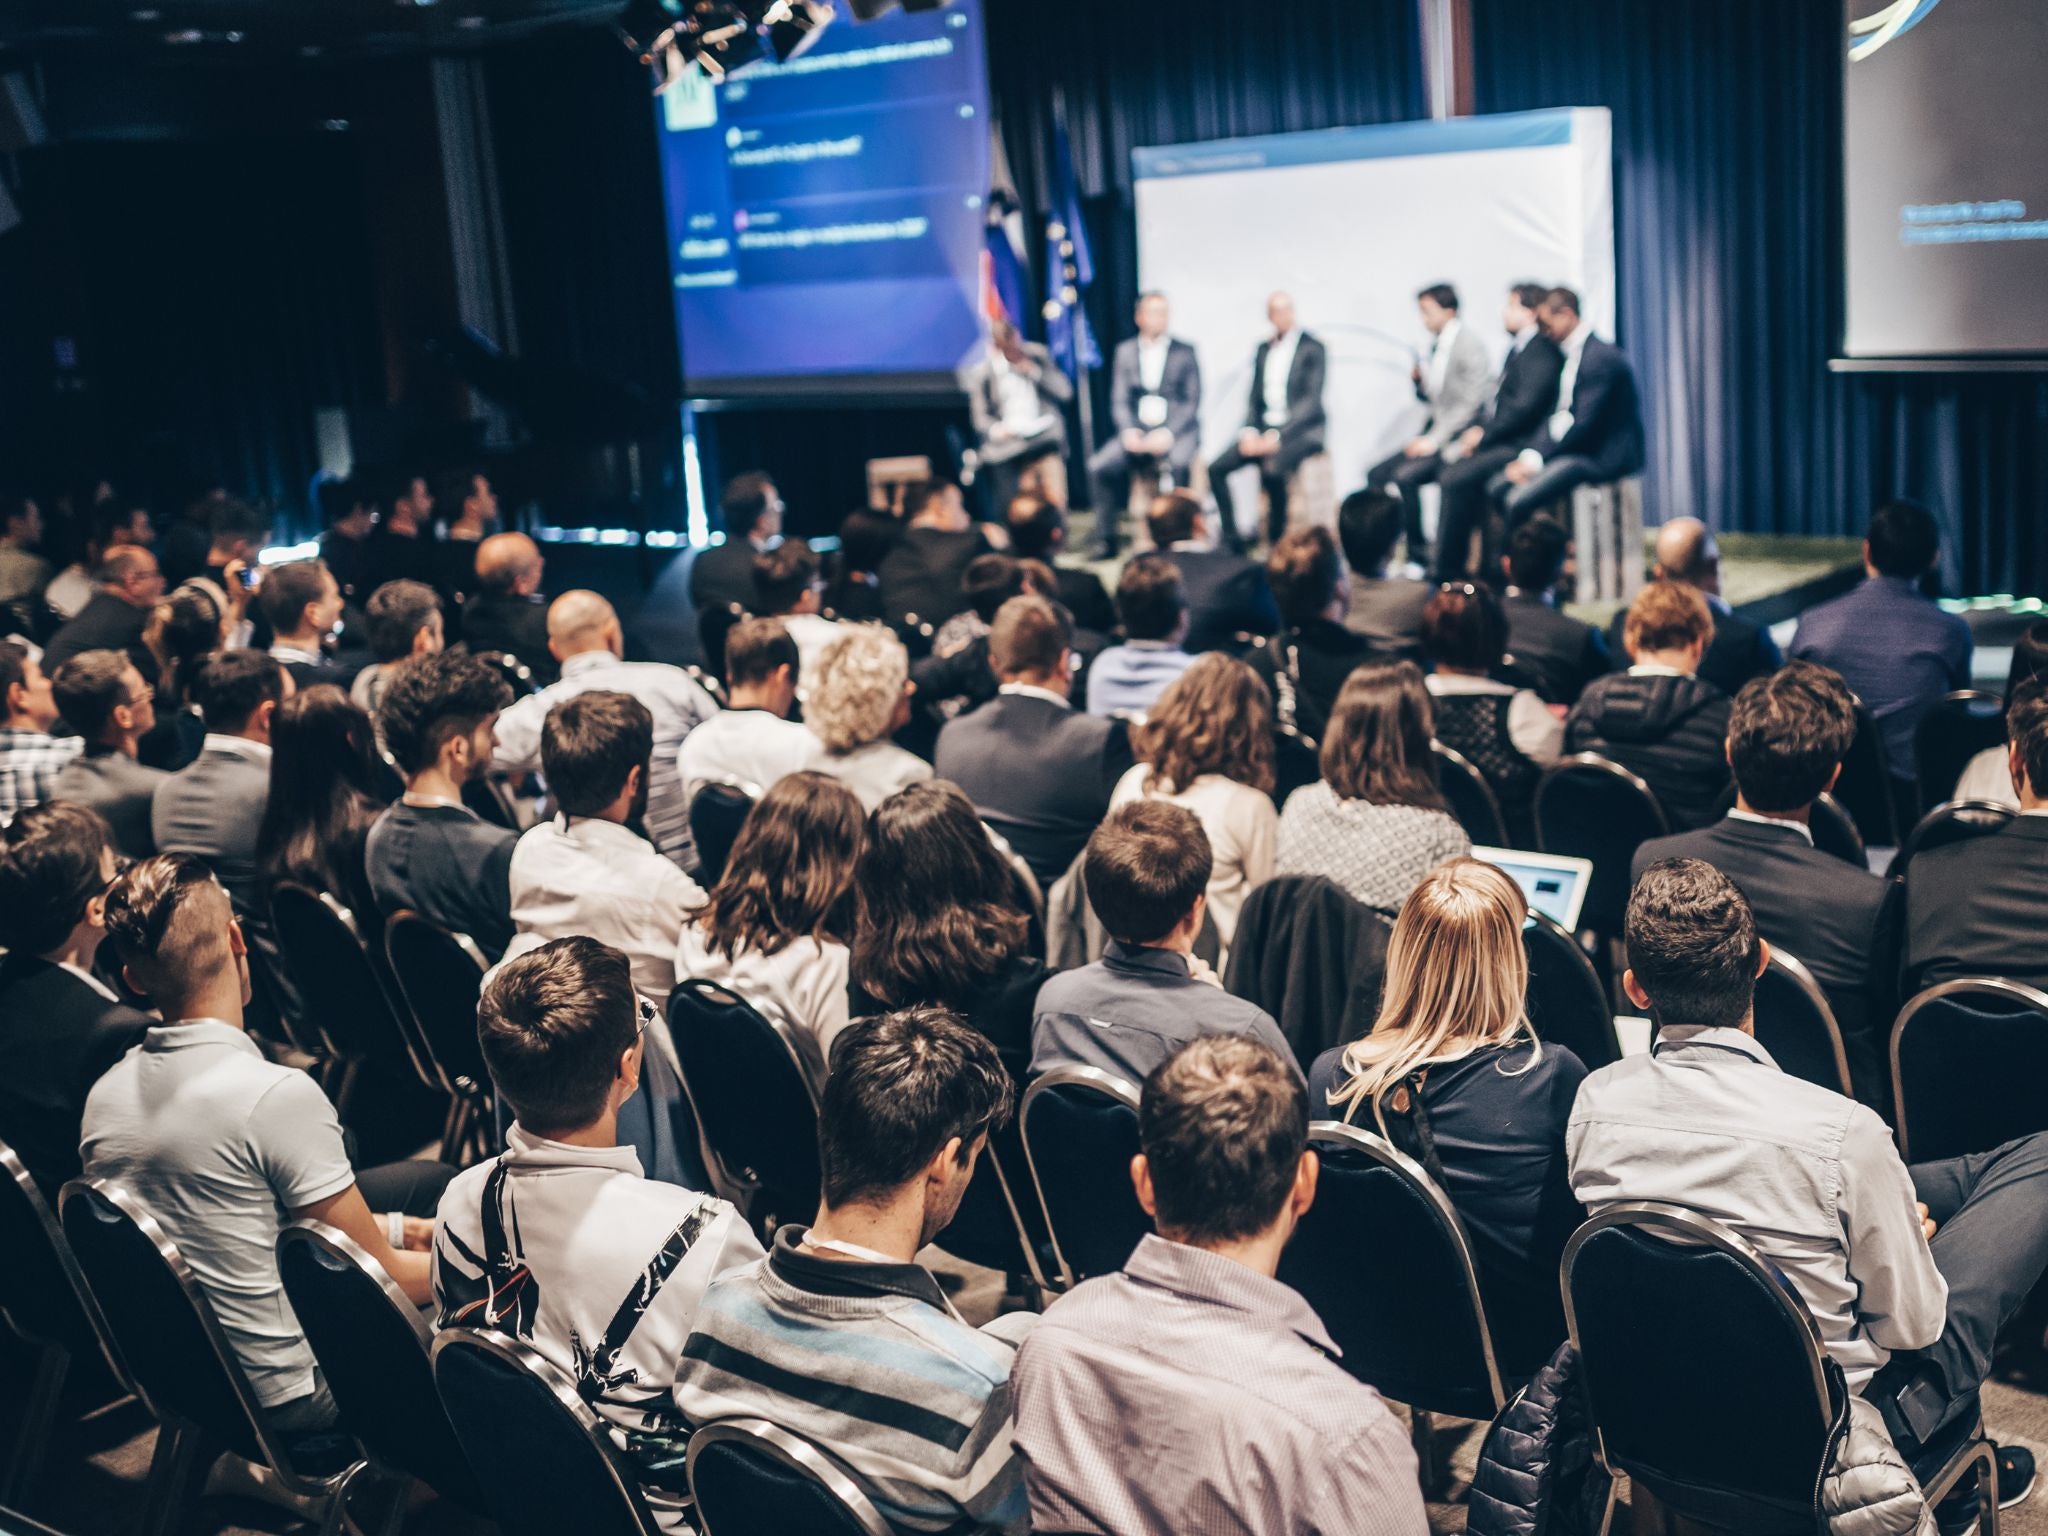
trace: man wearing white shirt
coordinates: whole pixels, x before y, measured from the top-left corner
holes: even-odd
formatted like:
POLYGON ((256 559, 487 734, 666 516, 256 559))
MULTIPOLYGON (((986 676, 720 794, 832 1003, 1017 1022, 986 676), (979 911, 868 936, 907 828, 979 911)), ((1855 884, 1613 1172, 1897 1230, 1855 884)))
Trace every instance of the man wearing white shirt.
POLYGON ((1420 319, 1432 339, 1429 354, 1410 369, 1416 397, 1430 408, 1423 430, 1404 444, 1400 451, 1373 467, 1366 478, 1368 489, 1394 489, 1403 501, 1409 565, 1429 565, 1420 498, 1420 488, 1434 480, 1461 455, 1460 439, 1491 399, 1494 383, 1490 359, 1476 331, 1462 325, 1457 292, 1451 285, 1440 283, 1422 290, 1416 298, 1420 319))
POLYGON ((1643 427, 1636 381, 1625 353, 1594 335, 1573 289, 1552 288, 1538 312, 1539 325, 1565 354, 1556 403, 1549 418, 1530 443, 1488 483, 1488 491, 1507 518, 1510 530, 1531 512, 1564 499, 1580 485, 1614 482, 1641 471, 1644 459, 1643 427))
POLYGON ((1160 493, 1187 486, 1199 445, 1200 369, 1193 347, 1169 336, 1170 313, 1165 295, 1150 291, 1140 297, 1136 311, 1137 335, 1120 343, 1114 356, 1110 404, 1116 434, 1095 453, 1089 464, 1098 557, 1112 558, 1118 546, 1118 536, 1134 473, 1153 476, 1160 493))
POLYGON ((790 539, 754 558, 753 570, 755 597, 752 613, 781 620, 800 652, 797 685, 799 699, 805 697, 824 649, 843 632, 843 627, 820 613, 823 587, 819 557, 802 540, 790 539))
POLYGON ((1210 464, 1210 481, 1225 542, 1240 550, 1246 539, 1236 519, 1229 477, 1247 465, 1256 465, 1268 503, 1268 537, 1275 540, 1286 528, 1289 480, 1299 464, 1324 448, 1326 352, 1320 340, 1300 330, 1291 296, 1275 292, 1268 300, 1267 315, 1273 331, 1255 353, 1246 419, 1233 446, 1210 464))
POLYGON ((675 760, 686 806, 706 783, 732 780, 758 796, 790 772, 821 768, 826 749, 807 728, 786 718, 795 700, 799 656, 796 644, 781 620, 747 619, 735 626, 728 637, 726 660, 728 707, 697 728, 684 742, 675 760))

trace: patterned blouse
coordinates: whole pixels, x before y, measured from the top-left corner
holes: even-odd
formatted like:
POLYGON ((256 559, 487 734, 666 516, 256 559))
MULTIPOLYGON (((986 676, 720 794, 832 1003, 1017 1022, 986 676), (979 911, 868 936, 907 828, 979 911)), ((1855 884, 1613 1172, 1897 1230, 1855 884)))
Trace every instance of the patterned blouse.
POLYGON ((1470 838, 1450 814, 1430 809, 1343 799, 1324 781, 1301 787, 1288 798, 1279 821, 1275 874, 1324 875, 1363 903, 1393 915, 1416 885, 1439 864, 1470 853, 1470 838))

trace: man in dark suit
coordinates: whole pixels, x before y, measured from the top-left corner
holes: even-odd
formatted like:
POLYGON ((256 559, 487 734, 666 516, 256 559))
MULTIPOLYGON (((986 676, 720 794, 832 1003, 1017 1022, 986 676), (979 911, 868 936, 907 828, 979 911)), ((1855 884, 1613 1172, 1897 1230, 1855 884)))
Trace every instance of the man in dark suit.
POLYGON ((51 681, 62 719, 86 741, 85 751, 58 771, 49 796, 93 808, 109 824, 117 851, 133 859, 155 853, 151 822, 153 792, 170 775, 136 760, 140 741, 155 726, 154 694, 124 652, 106 650, 84 652, 67 660, 51 681))
POLYGON ((281 563, 266 569, 257 600, 272 631, 270 654, 290 673, 298 690, 325 683, 347 688, 354 671, 337 663, 328 649, 344 606, 340 585, 321 559, 314 559, 281 563))
MULTIPOLYGON (((1697 518, 1683 517, 1668 521, 1659 529, 1652 579, 1678 581, 1697 589, 1707 601, 1716 629, 1697 675, 1733 696, 1751 679, 1774 671, 1784 662, 1782 652, 1766 627, 1734 611, 1720 596, 1721 571, 1718 547, 1710 530, 1697 518)), ((1617 614, 1609 630, 1609 650, 1620 655, 1620 627, 1626 614, 1617 614)))
POLYGON ((935 774, 958 785, 974 803, 979 814, 1009 841, 1045 890, 1064 874, 1107 812, 1111 790, 1133 761, 1124 721, 1079 713, 1070 704, 1072 677, 1071 628, 1061 608, 1039 595, 1013 597, 998 611, 990 635, 990 657, 1001 684, 998 697, 947 723, 939 733, 934 760, 935 774))
POLYGON ((430 523, 435 502, 427 477, 411 473, 400 473, 386 478, 379 493, 380 522, 365 545, 365 570, 362 579, 372 590, 388 581, 402 579, 415 580, 442 590, 430 523))
POLYGON ((164 580, 154 554, 145 547, 122 545, 108 549, 94 574, 96 591, 79 613, 55 632, 43 654, 43 667, 52 674, 68 659, 85 651, 110 649, 125 651, 152 687, 159 676, 159 663, 141 639, 152 609, 164 594, 164 580))
POLYGON ((1191 494, 1179 490, 1156 498, 1147 512, 1148 529, 1156 548, 1179 568, 1189 607, 1189 630, 1183 646, 1191 654, 1228 647, 1237 632, 1266 636, 1277 632, 1281 621, 1263 567, 1239 554, 1214 547, 1203 507, 1191 494))
POLYGON ((1508 583, 1502 605, 1508 624, 1508 656, 1546 703, 1572 705, 1588 683, 1609 670, 1609 651, 1598 630, 1561 612, 1555 605, 1555 587, 1561 578, 1570 543, 1569 535, 1553 518, 1540 515, 1525 522, 1510 539, 1502 564, 1508 583))
POLYGON ((1027 494, 1016 497, 1007 504, 1006 521, 1013 553, 1018 559, 1044 562, 1054 573, 1060 602, 1069 610, 1077 627, 1106 635, 1116 628, 1116 613, 1100 577, 1091 570, 1059 563, 1056 557, 1065 549, 1068 527, 1062 509, 1042 497, 1027 494))
POLYGON ((509 532, 491 535, 479 544, 476 554, 476 590, 460 610, 462 638, 472 654, 495 652, 511 654, 530 669, 538 685, 546 687, 559 677, 559 664, 548 645, 547 616, 548 601, 541 589, 546 563, 536 543, 525 533, 509 532))
POLYGON ((725 542, 699 551, 693 556, 688 583, 691 599, 699 613, 735 603, 750 610, 753 602, 752 564, 754 557, 772 547, 780 537, 785 508, 774 482, 763 472, 747 472, 728 481, 721 497, 725 542))
POLYGON ((188 853, 205 861, 229 893, 239 918, 263 918, 267 908, 260 885, 255 842, 268 800, 272 725, 277 709, 296 689, 280 662, 261 651, 235 649, 210 659, 202 669, 195 689, 207 730, 199 757, 157 786, 152 803, 152 833, 158 853, 188 853))
POLYGON ((1539 312, 1539 323, 1565 356, 1554 410, 1532 439, 1488 484, 1488 491, 1503 512, 1510 529, 1531 512, 1565 498, 1580 485, 1614 482, 1639 472, 1644 462, 1644 441, 1639 398, 1631 365, 1620 348, 1593 335, 1590 324, 1582 318, 1577 292, 1562 287, 1550 289, 1539 312))
POLYGON ((1739 887, 1755 914, 1758 931, 1772 946, 1804 962, 1824 991, 1841 1028, 1857 1098, 1875 1108, 1887 1107, 1884 1034, 1896 1009, 1895 968, 1884 961, 1896 948, 1897 904, 1891 883, 1814 847, 1810 827, 1812 804, 1837 778, 1855 731, 1854 698, 1836 674, 1815 665, 1796 663, 1748 684, 1733 703, 1726 747, 1737 785, 1737 805, 1725 818, 1702 829, 1650 841, 1637 850, 1632 875, 1663 859, 1692 858, 1710 862, 1739 887))
POLYGON ((1209 479, 1224 542, 1232 549, 1241 551, 1246 541, 1236 519, 1230 483, 1231 475, 1248 465, 1256 465, 1268 503, 1268 540, 1276 540, 1287 527, 1289 481, 1298 465, 1324 448, 1326 419, 1323 398, 1327 356, 1322 342, 1299 328, 1291 296, 1276 292, 1269 299, 1266 312, 1274 332, 1256 348, 1246 418, 1234 445, 1210 464, 1209 479))
POLYGON ((1421 659, 1422 612, 1438 588, 1432 583, 1389 573, 1388 568, 1404 529, 1404 515, 1398 496, 1383 490, 1358 490, 1343 500, 1338 514, 1338 538, 1351 573, 1349 605, 1344 622, 1347 629, 1369 641, 1373 649, 1389 656, 1421 659))
POLYGON ((1423 290, 1416 298, 1422 322, 1432 339, 1429 354, 1410 369, 1416 397, 1429 406, 1429 417, 1420 433, 1367 473, 1368 489, 1393 488, 1403 502, 1409 564, 1421 572, 1430 562, 1420 499, 1421 487, 1439 478, 1453 446, 1483 410, 1493 390, 1491 363, 1483 341, 1460 320, 1458 295, 1452 285, 1440 283, 1423 290))
POLYGON ((9 1066, 0 1076, 0 1137, 17 1153, 47 1199, 80 1172, 81 1117, 86 1097, 99 1078, 144 1036, 151 1020, 124 1004, 91 972, 104 929, 105 892, 117 872, 116 853, 103 820, 75 803, 54 801, 22 811, 0 834, 0 948, 0 1054, 9 1066))
POLYGON ((1170 311, 1164 295, 1151 291, 1141 296, 1136 309, 1137 335, 1120 343, 1114 355, 1110 401, 1115 436, 1096 451, 1089 464, 1092 503, 1096 514, 1096 545, 1099 558, 1114 557, 1133 473, 1156 475, 1160 493, 1186 486, 1199 452, 1200 367, 1193 346, 1169 336, 1170 311))
MULTIPOLYGON (((1472 573, 1470 546, 1473 531, 1487 532, 1487 549, 1499 548, 1488 528, 1487 484, 1533 439, 1557 401, 1563 354, 1538 323, 1537 312, 1548 291, 1539 284, 1523 283, 1509 289, 1502 319, 1510 337, 1510 350, 1492 399, 1453 444, 1454 462, 1447 463, 1439 477, 1441 497, 1436 566, 1440 580, 1462 580, 1472 573)), ((1482 557, 1477 570, 1490 573, 1492 561, 1482 557)))
POLYGON ((887 621, 897 625, 911 618, 936 626, 970 606, 962 584, 966 569, 975 558, 991 551, 988 538, 970 518, 959 485, 936 479, 914 483, 904 491, 906 525, 901 536, 883 558, 878 571, 879 598, 887 621))

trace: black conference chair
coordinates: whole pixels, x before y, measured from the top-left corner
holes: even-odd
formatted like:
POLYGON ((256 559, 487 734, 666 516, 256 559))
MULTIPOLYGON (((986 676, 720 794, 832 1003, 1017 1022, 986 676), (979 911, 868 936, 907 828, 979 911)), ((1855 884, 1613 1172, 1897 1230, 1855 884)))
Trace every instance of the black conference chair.
POLYGON ((1856 705, 1856 730, 1832 793, 1850 814, 1867 846, 1898 847, 1902 831, 1889 762, 1881 731, 1867 707, 1859 700, 1856 705))
POLYGON ((1283 725, 1275 725, 1275 784, 1273 795, 1276 804, 1284 807, 1287 797, 1295 790, 1316 782, 1320 777, 1320 764, 1317 743, 1294 727, 1283 725))
POLYGON ((485 1513, 483 1495, 436 1392, 429 1357, 433 1332, 423 1315, 376 1261, 341 1230, 304 1218, 281 1231, 275 1248, 283 1287, 339 1409, 342 1423, 368 1456, 356 1473, 379 1472, 394 1480, 393 1515, 401 1518, 411 1479, 478 1515, 485 1513))
POLYGON ((489 967, 481 951, 469 935, 451 932, 414 911, 400 910, 387 919, 384 937, 387 962, 414 1025, 415 1038, 452 1102, 443 1134, 443 1158, 463 1165, 495 1152, 498 1143, 493 1086, 478 1043, 476 1016, 483 978, 489 967))
POLYGON ((131 1194, 106 1180, 67 1183, 60 1197, 61 1225, 120 1359, 160 1426, 139 1530, 152 1536, 167 1536, 181 1525, 200 1447, 228 1450, 270 1471, 285 1491, 301 1499, 329 1503, 328 1531, 340 1531, 340 1492, 359 1460, 353 1443, 342 1433, 315 1434, 288 1441, 273 1429, 215 1315, 178 1247, 131 1194))
POLYGON ((1834 795, 1824 791, 1813 804, 1809 825, 1816 849, 1841 859, 1859 869, 1869 869, 1866 845, 1853 818, 1834 795))
POLYGON ((725 707, 727 695, 725 686, 720 677, 702 667, 692 664, 683 668, 686 674, 703 689, 721 708, 725 707))
POLYGON ((1767 970, 1757 979, 1754 998, 1754 1035, 1785 1073, 1851 1097, 1855 1096, 1841 1029, 1822 990, 1806 966, 1795 957, 1774 947, 1767 970))
POLYGON ((1040 1075, 1024 1092, 1018 1119, 1031 1179, 1048 1226, 1062 1280, 1067 1286, 1120 1269, 1152 1224, 1137 1201, 1128 1170, 1138 1150, 1138 1091, 1129 1083, 1093 1066, 1062 1066, 1040 1075))
POLYGON ((894 1536, 892 1528, 844 1469, 813 1445, 764 1420, 736 1418, 710 1422, 693 1432, 687 1454, 687 1474, 700 1525, 708 1536, 780 1536, 800 1532, 815 1536, 894 1536))
POLYGON ((807 1221, 816 1213, 822 1184, 817 1152, 817 1087, 824 1066, 787 1025, 772 1021, 736 995, 706 980, 685 980, 668 998, 667 1015, 681 1070, 682 1083, 720 1193, 745 1211, 758 1228, 773 1219, 807 1221))
POLYGON ((1905 878, 1912 860, 1921 852, 1996 832, 2009 823, 2016 813, 2010 808, 1990 802, 1966 801, 1944 803, 1929 810, 1911 830, 1892 861, 1888 872, 1895 878, 1905 878))
POLYGON ((1479 769, 1461 754, 1439 742, 1432 741, 1432 746, 1439 783, 1452 814, 1476 846, 1509 847, 1507 827, 1497 797, 1479 769))
MULTIPOLYGON (((1567 1318, 1603 1460, 1679 1516, 1750 1536, 1809 1536, 1822 1527, 1817 1496, 1834 1452, 1833 1427, 1846 1409, 1844 1381, 1828 1359, 1806 1306, 1742 1238, 1716 1223, 1675 1206, 1641 1202, 1613 1207, 1583 1225, 1565 1249, 1562 1277, 1567 1318)), ((1996 1536, 1995 1452, 1968 1421, 1915 1468, 1930 1503, 1940 1499, 1972 1466, 1981 1466, 1988 1497, 1986 1532, 1996 1536)))
POLYGON ((2007 739, 2003 698, 1999 694, 1969 689, 1953 691, 1926 707, 1915 727, 1914 762, 1921 814, 1951 798, 1968 763, 1981 751, 2003 745, 2007 739))
POLYGON ((659 1536, 634 1474, 615 1448, 607 1428, 563 1374, 525 1344, 493 1330, 455 1328, 439 1332, 430 1350, 434 1383, 494 1520, 507 1536, 659 1536))
POLYGON ((1910 1164, 1989 1150, 2015 1138, 2048 1129, 2048 1103, 2040 1089, 2048 1068, 2048 993, 2009 980, 1971 977, 1930 987, 1906 1002, 1892 1028, 1890 1055, 1900 1155, 1910 1164))
POLYGON ((1590 1072, 1622 1058, 1609 994, 1593 964, 1575 938, 1547 914, 1531 911, 1523 927, 1523 940, 1530 970, 1525 1004, 1538 1039, 1571 1049, 1590 1072))
POLYGON ((1632 859, 1642 843, 1669 833, 1669 821, 1645 780, 1597 754, 1583 753, 1564 758, 1543 773, 1535 795, 1535 821, 1539 851, 1590 859, 1594 866, 1582 912, 1582 924, 1606 939, 1620 936, 1629 891, 1632 859))
POLYGON ((700 882, 708 889, 721 880, 728 857, 746 818, 761 795, 760 787, 735 780, 719 780, 703 784, 691 799, 688 816, 691 834, 700 861, 700 882))

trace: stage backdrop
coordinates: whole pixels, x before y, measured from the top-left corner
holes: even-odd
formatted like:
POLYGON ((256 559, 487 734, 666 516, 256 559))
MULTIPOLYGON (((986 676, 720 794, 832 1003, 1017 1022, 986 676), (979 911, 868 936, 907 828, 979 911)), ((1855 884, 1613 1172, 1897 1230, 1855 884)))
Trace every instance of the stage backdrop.
POLYGON ((1605 109, 1570 109, 1285 134, 1133 151, 1141 287, 1162 289, 1173 305, 1173 331, 1197 346, 1203 371, 1203 448, 1211 458, 1230 443, 1246 418, 1254 350, 1266 333, 1265 299, 1276 288, 1294 296, 1302 325, 1329 347, 1328 438, 1340 490, 1361 485, 1367 469, 1417 432, 1427 416, 1411 385, 1410 369, 1430 342, 1414 303, 1419 289, 1446 281, 1458 288, 1463 322, 1483 340, 1498 367, 1509 346, 1501 315, 1506 289, 1515 282, 1566 283, 1580 290, 1588 318, 1603 335, 1614 335, 1614 262, 1609 119, 1605 109))

